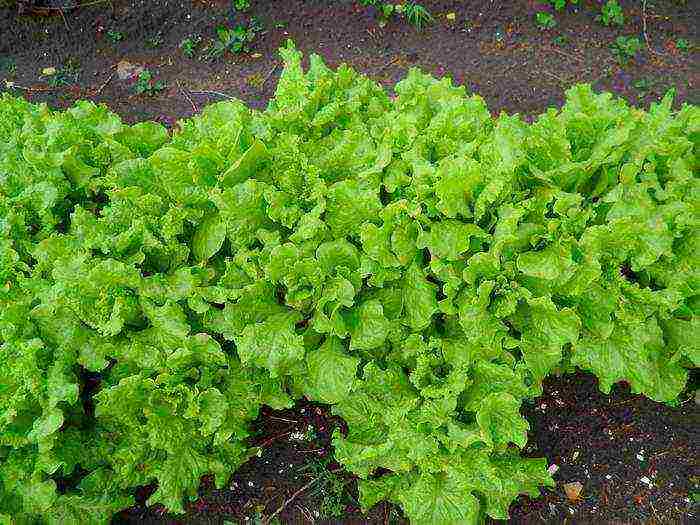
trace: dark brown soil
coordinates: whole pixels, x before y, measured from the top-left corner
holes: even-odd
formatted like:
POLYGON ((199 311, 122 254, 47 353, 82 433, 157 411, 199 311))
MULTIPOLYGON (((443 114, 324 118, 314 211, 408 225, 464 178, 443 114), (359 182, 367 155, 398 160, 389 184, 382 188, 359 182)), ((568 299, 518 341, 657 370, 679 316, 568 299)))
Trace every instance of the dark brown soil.
MULTIPOLYGON (((565 88, 576 82, 590 82, 598 90, 610 90, 643 107, 674 86, 678 103, 700 101, 700 74, 697 47, 686 53, 676 46, 679 37, 697 46, 700 1, 649 0, 644 18, 641 1, 622 1, 627 21, 623 28, 606 28, 595 22, 596 2, 582 0, 580 9, 557 13, 558 27, 542 32, 533 21, 538 2, 522 0, 424 1, 436 20, 421 32, 397 20, 379 28, 374 12, 349 0, 254 0, 250 14, 232 13, 230 0, 117 0, 98 2, 65 0, 25 1, 27 15, 17 16, 17 2, 0 1, 0 92, 11 81, 13 92, 61 108, 83 98, 106 103, 128 122, 155 119, 170 125, 215 100, 231 96, 263 108, 273 92, 280 69, 276 49, 290 37, 302 51, 319 53, 333 66, 345 61, 389 88, 414 65, 439 76, 448 75, 484 97, 494 113, 503 110, 534 116, 549 106, 561 104, 565 88), (249 53, 208 61, 201 58, 218 25, 247 22, 253 14, 264 28, 249 53), (134 95, 134 80, 119 80, 115 66, 123 61, 148 68, 167 88, 153 96, 134 95), (620 67, 608 46, 619 35, 638 36, 644 47, 631 64, 620 67), (194 59, 185 57, 178 45, 193 34, 203 37, 194 59), (50 84, 42 69, 55 66, 63 76, 50 84), (648 45, 642 30, 646 18, 648 45), (93 4, 72 10, 75 4, 93 4)), ((617 387, 610 396, 601 395, 591 375, 578 374, 547 380, 544 396, 523 410, 533 428, 526 454, 545 457, 556 466, 557 488, 536 499, 522 497, 511 506, 511 523, 690 523, 698 521, 698 506, 692 502, 700 480, 700 413, 693 399, 672 410, 617 387), (575 481, 584 484, 580 501, 569 502, 562 486, 575 481)), ((136 496, 140 504, 116 516, 114 523, 147 523, 222 524, 225 520, 258 523, 281 508, 277 516, 283 523, 406 523, 395 508, 382 504, 364 516, 358 512, 354 480, 331 461, 330 432, 339 422, 329 417, 325 407, 302 403, 290 411, 264 411, 257 423, 257 443, 264 451, 237 471, 225 491, 212 488, 209 479, 203 479, 200 499, 189 506, 187 515, 176 518, 143 504, 154 487, 143 487, 136 496)))
POLYGON ((546 380, 544 395, 523 410, 532 428, 531 438, 525 450, 526 455, 547 458, 550 464, 559 467, 554 477, 558 487, 536 500, 521 496, 511 508, 512 522, 517 523, 549 522, 556 523, 671 523, 677 524, 697 522, 699 509, 690 496, 700 489, 700 410, 690 393, 677 409, 653 402, 639 395, 630 394, 629 387, 623 384, 616 385, 608 397, 598 390, 597 381, 593 375, 579 373, 546 380), (584 485, 579 500, 572 503, 565 495, 564 484, 576 482, 584 485))
POLYGON ((227 95, 240 98, 260 108, 272 95, 278 73, 276 50, 289 37, 305 52, 318 52, 333 66, 345 61, 389 87, 405 75, 408 68, 416 65, 438 76, 448 75, 484 97, 494 112, 502 110, 531 115, 562 102, 564 89, 574 82, 590 82, 598 89, 613 90, 633 102, 645 105, 674 86, 680 101, 699 101, 700 70, 697 66, 697 51, 683 52, 675 47, 678 38, 697 43, 700 1, 663 0, 650 1, 646 12, 648 44, 631 64, 620 68, 608 46, 619 35, 636 35, 644 42, 641 2, 623 2, 627 23, 623 28, 606 28, 595 21, 595 2, 583 1, 580 9, 557 13, 558 27, 542 32, 532 20, 538 3, 524 0, 424 1, 436 19, 421 32, 398 20, 379 28, 372 8, 362 8, 350 0, 253 0, 253 10, 245 15, 232 12, 230 0, 189 1, 179 0, 107 0, 78 9, 62 11, 55 6, 75 5, 73 0, 36 0, 33 4, 54 6, 42 16, 17 16, 17 8, 0 8, 0 55, 5 64, 14 63, 15 75, 0 71, 31 98, 59 106, 69 105, 78 97, 105 102, 129 122, 149 118, 169 122, 192 113, 195 108, 227 95), (264 27, 250 54, 232 56, 213 62, 201 60, 201 49, 214 37, 216 26, 247 21, 253 14, 264 27), (107 80, 120 59, 148 67, 168 88, 153 97, 134 95, 133 81, 107 80), (77 82, 51 89, 40 71, 49 66, 78 72, 77 82), (194 35, 204 38, 197 57, 189 59, 177 48, 184 38, 194 35), (182 91, 214 91, 222 94, 193 95, 191 104, 182 91), (122 34, 122 41, 113 42, 109 32, 122 34), (564 37, 565 43, 554 44, 556 37, 564 37), (455 21, 447 19, 447 13, 455 13, 455 21))

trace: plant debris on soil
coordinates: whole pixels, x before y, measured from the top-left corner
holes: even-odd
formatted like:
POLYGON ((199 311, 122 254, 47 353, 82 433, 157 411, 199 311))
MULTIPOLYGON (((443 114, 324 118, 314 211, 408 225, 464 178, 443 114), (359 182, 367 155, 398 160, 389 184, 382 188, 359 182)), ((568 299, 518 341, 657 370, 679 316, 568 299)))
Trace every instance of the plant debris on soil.
MULTIPOLYGON (((511 523, 695 523, 698 517, 698 508, 689 495, 700 491, 700 409, 691 395, 676 408, 656 403, 640 395, 630 394, 628 385, 618 384, 608 396, 599 391, 596 378, 589 374, 578 373, 545 379, 543 395, 523 409, 531 427, 530 438, 523 452, 526 456, 547 458, 557 486, 536 499, 521 495, 510 507, 511 523), (575 498, 571 494, 573 488, 579 488, 575 498)), ((255 424, 257 438, 253 441, 263 450, 234 474, 227 489, 217 491, 206 478, 200 489, 200 498, 189 505, 186 516, 167 515, 162 507, 147 508, 143 503, 156 487, 151 487, 137 495, 139 504, 116 517, 113 523, 192 524, 223 523, 224 519, 246 520, 270 515, 301 488, 316 479, 319 485, 301 492, 277 515, 282 523, 407 524, 397 508, 384 504, 377 505, 366 515, 360 514, 355 481, 345 473, 329 473, 340 467, 332 459, 331 434, 343 421, 331 416, 326 406, 300 402, 294 409, 278 411, 266 409, 255 424), (333 476, 343 489, 333 488, 333 476), (338 504, 333 508, 328 504, 329 496, 338 504)))
MULTIPOLYGON (((595 21, 600 2, 586 1, 555 14, 556 27, 542 31, 533 20, 540 2, 524 0, 422 1, 435 19, 420 32, 398 19, 380 27, 375 10, 349 0, 253 0, 249 12, 237 13, 229 0, 0 1, 0 89, 55 107, 66 107, 81 99, 104 103, 128 122, 154 119, 170 126, 212 102, 237 97, 258 108, 264 107, 274 91, 280 71, 277 49, 289 38, 306 54, 317 52, 332 66, 345 62, 390 89, 412 67, 419 67, 437 76, 447 76, 484 97, 492 111, 518 112, 529 119, 563 101, 565 89, 574 83, 589 82, 597 89, 610 91, 644 107, 673 87, 677 103, 698 103, 700 78, 697 48, 700 2, 665 0, 623 3, 625 27, 604 27, 595 21), (253 28, 247 52, 209 55, 219 25, 232 29, 240 25, 253 28), (619 63, 610 45, 619 36, 637 36, 642 44, 642 50, 626 65, 619 63)), ((532 427, 525 455, 546 457, 558 486, 537 499, 522 496, 510 507, 511 523, 693 523, 698 521, 700 410, 691 392, 698 379, 692 379, 687 398, 675 409, 632 394, 621 383, 607 396, 599 392, 594 376, 580 373, 546 379, 543 395, 522 410, 532 427)), ((168 515, 162 507, 147 507, 145 503, 155 486, 142 487, 136 494, 137 505, 118 514, 112 523, 222 524, 226 521, 257 523, 406 523, 397 507, 382 503, 363 515, 358 507, 356 482, 333 461, 331 435, 342 423, 324 406, 301 402, 293 410, 264 410, 255 425, 253 443, 260 451, 233 475, 226 489, 215 489, 210 478, 203 478, 199 499, 189 504, 185 516, 168 515)))

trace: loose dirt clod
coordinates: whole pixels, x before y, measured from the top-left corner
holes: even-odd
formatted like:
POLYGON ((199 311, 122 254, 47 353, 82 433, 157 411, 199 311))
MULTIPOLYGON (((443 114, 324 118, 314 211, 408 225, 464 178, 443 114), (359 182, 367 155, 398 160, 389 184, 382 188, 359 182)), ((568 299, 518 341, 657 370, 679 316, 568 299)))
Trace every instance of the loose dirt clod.
POLYGON ((583 486, 580 482, 573 482, 564 484, 564 488, 567 498, 572 502, 576 502, 579 500, 581 492, 582 492, 583 486))

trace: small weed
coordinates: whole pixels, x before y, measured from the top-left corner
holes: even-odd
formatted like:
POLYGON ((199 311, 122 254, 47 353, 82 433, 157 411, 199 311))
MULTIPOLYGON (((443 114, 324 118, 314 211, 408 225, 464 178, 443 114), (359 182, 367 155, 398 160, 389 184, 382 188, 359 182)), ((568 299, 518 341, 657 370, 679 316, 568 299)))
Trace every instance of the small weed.
MULTIPOLYGON (((567 0, 549 0, 549 3, 557 10, 561 10, 566 6, 567 2, 567 0)), ((569 4, 578 5, 579 1, 580 0, 569 0, 568 2, 569 4)))
POLYGON ((149 48, 154 49, 159 48, 163 44, 164 40, 161 32, 160 31, 153 35, 145 39, 145 46, 149 48))
POLYGON ((611 45, 612 51, 620 65, 625 65, 635 58, 636 54, 641 50, 642 46, 640 41, 637 37, 619 36, 611 45))
POLYGON ((647 95, 652 89, 654 85, 654 81, 647 78, 642 78, 633 82, 633 87, 639 91, 639 97, 643 97, 647 95))
POLYGON ((309 477, 317 480, 307 493, 308 496, 318 498, 320 501, 318 510, 323 519, 336 519, 342 516, 348 503, 358 504, 346 488, 349 482, 341 476, 327 468, 331 460, 327 458, 319 458, 308 463, 301 468, 298 472, 306 472, 309 477))
POLYGON ((134 90, 137 95, 144 94, 148 96, 154 96, 165 89, 166 85, 163 81, 155 80, 152 73, 147 68, 140 73, 134 86, 134 90))
POLYGON ((64 65, 64 70, 65 74, 73 79, 77 84, 82 69, 79 59, 74 57, 69 57, 66 61, 64 65))
POLYGON ((367 6, 373 6, 378 11, 380 16, 379 25, 383 27, 392 16, 397 15, 402 17, 420 31, 426 25, 434 20, 429 10, 422 5, 414 2, 393 3, 381 0, 360 0, 360 4, 367 6))
POLYGON ((554 37, 552 41, 555 45, 560 46, 564 46, 570 43, 568 36, 564 35, 560 35, 555 37, 554 37))
POLYGON ((232 4, 235 10, 240 12, 244 12, 250 9, 251 5, 250 0, 233 0, 232 4))
POLYGON ((281 22, 276 22, 274 26, 277 29, 285 29, 287 26, 288 25, 286 21, 279 21, 281 22))
MULTIPOLYGON (((560 11, 565 8, 567 4, 566 0, 549 0, 549 2, 552 6, 552 7, 558 11, 560 11)), ((574 5, 578 5, 579 1, 580 0, 569 0, 569 2, 568 3, 574 5)))
POLYGON ((194 35, 186 38, 182 40, 179 46, 183 54, 188 58, 193 58, 196 52, 196 50, 202 39, 200 35, 194 35))
POLYGON ((64 68, 56 68, 54 72, 48 76, 47 82, 50 87, 55 88, 78 83, 81 71, 80 61, 76 58, 72 57, 67 59, 63 67, 64 68))
POLYGON ((250 519, 246 518, 246 524, 248 521, 252 525, 281 525, 281 523, 277 517, 276 517, 271 520, 265 516, 264 512, 264 508, 256 508, 254 515, 250 519))
POLYGON ((617 0, 608 0, 601 9, 601 14, 596 17, 596 20, 606 26, 616 25, 620 26, 624 25, 624 16, 623 11, 617 0))
POLYGON ((120 42, 124 40, 124 35, 123 33, 119 31, 110 30, 106 33, 108 37, 113 43, 117 43, 120 42))
POLYGON ((51 88, 55 88, 68 85, 70 84, 69 80, 65 74, 64 71, 59 69, 52 75, 48 77, 47 83, 51 88))
POLYGON ((4 71, 8 77, 14 77, 17 71, 17 67, 16 63, 13 58, 5 57, 0 57, 0 72, 4 71))
POLYGON ((536 14, 536 22, 540 29, 545 30, 553 28, 557 25, 556 21, 551 13, 541 11, 536 14))
POLYGON ((683 38, 678 38, 675 43, 676 48, 680 51, 683 52, 687 52, 690 50, 691 46, 688 40, 687 40, 683 38))
POLYGON ((222 26, 218 27, 216 32, 217 36, 210 48, 208 53, 209 59, 214 59, 222 57, 227 52, 231 52, 235 54, 249 52, 257 34, 261 31, 261 26, 254 18, 246 25, 239 25, 232 29, 222 26))
POLYGON ((433 18, 429 11, 422 5, 411 2, 408 2, 404 4, 397 4, 397 6, 402 6, 402 10, 397 11, 398 13, 403 15, 408 22, 419 30, 421 30, 424 26, 433 21, 433 18))

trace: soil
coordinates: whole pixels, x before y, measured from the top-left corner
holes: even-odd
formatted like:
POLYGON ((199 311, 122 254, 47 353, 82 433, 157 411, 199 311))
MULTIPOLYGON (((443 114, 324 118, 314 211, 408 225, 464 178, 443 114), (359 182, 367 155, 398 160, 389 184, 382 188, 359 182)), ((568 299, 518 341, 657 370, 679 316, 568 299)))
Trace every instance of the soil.
MULTIPOLYGON (((153 118, 170 126, 214 101, 233 96, 262 109, 273 94, 280 67, 276 49, 290 37, 304 53, 318 52, 333 67, 345 61, 390 89, 414 65, 439 76, 448 76, 484 97, 492 111, 518 112, 529 118, 563 102, 565 87, 577 82, 590 82, 596 89, 613 91, 636 105, 647 106, 672 87, 676 89, 676 104, 700 102, 700 71, 697 51, 700 2, 692 0, 623 1, 625 27, 605 27, 594 20, 600 2, 582 0, 579 7, 555 13, 556 28, 539 30, 533 17, 541 2, 523 0, 423 1, 436 20, 420 31, 396 19, 381 27, 374 11, 349 0, 253 0, 250 13, 234 13, 231 0, 192 1, 172 0, 26 0, 19 2, 0 0, 0 91, 7 90, 56 107, 67 107, 80 98, 105 103, 129 123, 153 118), (247 23, 253 15, 263 27, 248 52, 207 61, 204 57, 218 26, 247 23), (125 65, 147 68, 166 88, 151 95, 135 95, 135 78, 122 79, 125 65), (628 65, 619 65, 609 45, 620 35, 638 36, 643 48, 628 65), (185 38, 201 36, 194 58, 185 57, 179 45, 185 38), (683 51, 680 38, 691 44, 691 51, 683 51), (57 68, 55 75, 42 74, 43 69, 57 68)), ((536 499, 521 497, 511 506, 511 523, 696 523, 699 476, 700 412, 692 398, 673 409, 632 394, 621 384, 608 397, 599 392, 594 377, 580 373, 546 380, 544 396, 522 409, 532 428, 525 454, 545 457, 558 468, 554 476, 558 486, 536 499), (577 501, 568 500, 563 484, 578 482, 584 485, 577 501)), ((302 402, 291 411, 264 409, 256 425, 256 443, 263 451, 235 472, 226 490, 216 490, 203 478, 199 499, 189 505, 187 515, 175 517, 143 504, 155 487, 142 487, 136 493, 138 504, 115 517, 114 523, 222 523, 226 520, 259 523, 275 514, 284 523, 406 523, 396 508, 381 504, 366 515, 359 513, 355 481, 332 461, 330 434, 339 421, 330 417, 327 407, 302 402)))
MULTIPOLYGON (((690 392, 675 409, 632 394, 624 383, 614 386, 609 396, 600 393, 595 376, 579 373, 546 379, 543 395, 524 407, 522 411, 532 427, 524 456, 546 457, 550 465, 556 466, 554 489, 544 491, 540 498, 519 497, 510 507, 511 524, 541 523, 695 524, 700 516, 700 506, 690 497, 700 489, 700 409, 690 392), (578 498, 570 501, 564 485, 578 482, 583 486, 578 498)), ((161 507, 146 508, 143 503, 156 487, 150 487, 137 493, 140 504, 118 515, 112 524, 179 524, 188 525, 221 524, 227 519, 244 523, 276 513, 283 524, 408 524, 396 507, 379 504, 364 516, 358 511, 356 484, 350 475, 327 473, 340 467, 332 459, 331 434, 342 421, 332 417, 325 406, 302 402, 293 409, 281 411, 264 410, 254 427, 258 435, 253 444, 263 447, 262 455, 252 459, 236 472, 225 490, 212 489, 210 480, 204 480, 198 500, 190 504, 185 516, 166 515, 161 507), (307 490, 298 491, 317 479, 307 490)), ((688 393, 699 384, 696 373, 689 383, 688 393)), ((490 525, 504 522, 489 520, 490 525)))
POLYGON ((73 10, 74 0, 26 0, 38 15, 18 16, 16 7, 0 7, 0 56, 6 67, 0 67, 0 79, 6 77, 34 100, 65 108, 79 98, 105 102, 128 122, 153 119, 172 124, 175 119, 188 116, 203 105, 227 96, 238 97, 257 107, 263 107, 272 94, 280 71, 276 49, 290 37, 304 53, 316 52, 334 66, 344 61, 390 88, 410 67, 417 66, 438 76, 447 75, 484 97, 492 110, 534 115, 562 102, 565 88, 575 82, 591 82, 596 89, 612 90, 636 104, 646 105, 674 86, 678 102, 700 100, 700 73, 697 50, 685 53, 676 46, 679 38, 696 44, 700 17, 700 1, 656 0, 648 4, 646 12, 648 47, 644 38, 641 2, 623 2, 627 22, 623 28, 608 28, 595 21, 596 3, 582 0, 580 8, 556 12, 557 27, 543 32, 533 21, 538 2, 524 0, 424 1, 436 20, 420 31, 397 19, 380 28, 373 8, 365 8, 350 0, 252 0, 253 8, 246 15, 232 11, 231 0, 190 1, 176 0, 118 0, 82 1, 87 6, 73 10), (245 23, 253 16, 263 25, 250 53, 225 57, 216 61, 202 60, 203 48, 214 38, 217 25, 245 23), (147 68, 168 87, 154 96, 134 95, 134 80, 119 80, 113 69, 121 59, 147 68), (644 45, 637 58, 625 67, 619 66, 610 49, 611 42, 619 35, 636 35, 644 45), (178 47, 183 39, 197 35, 203 38, 195 58, 186 58, 178 47), (51 87, 41 72, 49 66, 64 71, 68 85, 51 87))

